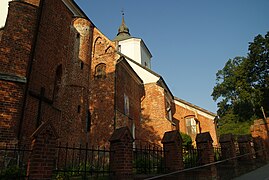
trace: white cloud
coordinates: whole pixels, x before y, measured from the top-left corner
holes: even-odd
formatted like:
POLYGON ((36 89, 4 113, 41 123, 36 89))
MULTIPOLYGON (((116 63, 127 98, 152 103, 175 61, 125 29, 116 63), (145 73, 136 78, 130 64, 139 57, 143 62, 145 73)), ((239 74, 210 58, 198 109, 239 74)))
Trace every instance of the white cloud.
POLYGON ((6 19, 8 10, 8 2, 12 0, 0 0, 0 27, 3 27, 5 24, 6 19))

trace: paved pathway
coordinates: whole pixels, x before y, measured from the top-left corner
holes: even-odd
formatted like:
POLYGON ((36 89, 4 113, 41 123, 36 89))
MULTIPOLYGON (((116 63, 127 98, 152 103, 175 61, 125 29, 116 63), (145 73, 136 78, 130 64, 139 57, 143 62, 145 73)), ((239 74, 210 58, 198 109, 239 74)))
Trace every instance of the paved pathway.
POLYGON ((255 170, 243 175, 233 179, 234 180, 269 180, 269 164, 266 165, 255 170))

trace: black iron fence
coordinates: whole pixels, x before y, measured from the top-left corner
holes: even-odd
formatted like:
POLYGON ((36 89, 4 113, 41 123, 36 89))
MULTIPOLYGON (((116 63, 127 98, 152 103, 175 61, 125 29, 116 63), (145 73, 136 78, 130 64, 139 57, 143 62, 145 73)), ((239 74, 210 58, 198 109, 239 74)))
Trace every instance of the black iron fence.
POLYGON ((219 147, 214 147, 214 160, 217 161, 223 160, 222 153, 221 152, 221 148, 219 147))
MULTIPOLYGON (((257 155, 261 153, 264 154, 268 153, 266 149, 262 149, 254 152, 250 152, 226 159, 221 159, 215 162, 194 167, 190 168, 186 168, 183 170, 181 170, 170 173, 159 175, 147 179, 145 180, 162 179, 215 179, 228 180, 233 179, 237 177, 252 171, 265 165, 269 163, 264 157, 257 155), (247 158, 252 157, 252 160, 247 158)), ((215 151, 215 156, 218 156, 218 152, 222 152, 220 148, 215 148, 214 153, 215 151)), ((193 154, 195 155, 195 151, 193 154)), ((220 158, 223 156, 219 156, 220 158)))
POLYGON ((31 150, 27 149, 24 147, 18 147, 16 146, 11 148, 7 146, 4 148, 0 148, 0 179, 28 179, 28 177, 26 173, 27 169, 27 163, 30 156, 31 150))
POLYGON ((183 148, 183 160, 184 168, 189 168, 201 165, 201 157, 199 157, 199 154, 198 149, 190 148, 183 148))
MULTIPOLYGON (((183 148, 183 160, 184 168, 190 168, 202 165, 201 160, 201 154, 200 154, 198 149, 192 148, 183 148)), ((219 147, 214 147, 214 159, 215 161, 219 161, 222 160, 221 148, 219 147)))
POLYGON ((157 174, 165 172, 164 157, 164 152, 162 148, 157 146, 151 145, 141 146, 143 145, 139 145, 134 148, 133 149, 133 164, 134 174, 157 174))
POLYGON ((71 147, 67 144, 63 146, 60 144, 57 148, 57 156, 53 179, 68 179, 72 178, 87 179, 91 179, 91 178, 95 179, 99 177, 109 177, 112 173, 110 170, 110 164, 109 159, 111 151, 104 148, 98 148, 88 147, 88 143, 85 146, 79 145, 79 147, 75 147, 75 145, 71 146, 71 147))

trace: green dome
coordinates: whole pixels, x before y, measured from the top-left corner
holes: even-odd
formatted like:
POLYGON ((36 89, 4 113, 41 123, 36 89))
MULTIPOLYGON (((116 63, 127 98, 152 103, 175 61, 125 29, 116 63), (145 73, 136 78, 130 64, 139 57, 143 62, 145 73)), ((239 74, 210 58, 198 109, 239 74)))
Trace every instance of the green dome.
POLYGON ((123 40, 130 38, 131 38, 131 36, 129 32, 129 28, 126 26, 124 19, 124 13, 122 17, 122 22, 118 29, 118 31, 117 35, 114 39, 114 41, 118 41, 123 40))

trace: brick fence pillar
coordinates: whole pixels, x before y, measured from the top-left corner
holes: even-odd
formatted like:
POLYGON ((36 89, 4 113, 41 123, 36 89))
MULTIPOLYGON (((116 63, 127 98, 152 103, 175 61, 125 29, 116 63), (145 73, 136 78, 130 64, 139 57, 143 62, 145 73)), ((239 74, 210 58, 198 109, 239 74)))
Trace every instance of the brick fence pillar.
POLYGON ((51 121, 47 121, 39 126, 39 128, 33 133, 32 138, 32 143, 31 147, 32 151, 29 162, 28 163, 27 174, 31 180, 48 180, 52 178, 52 176, 54 165, 56 154, 56 145, 58 137, 56 131, 50 122, 51 121))
POLYGON ((261 119, 255 120, 253 125, 251 126, 250 131, 251 129, 251 134, 254 139, 254 143, 255 143, 255 138, 258 138, 259 140, 256 139, 257 141, 261 141, 262 144, 259 145, 263 146, 263 149, 265 149, 264 153, 267 159, 269 156, 269 118, 265 119, 261 119))
POLYGON ((184 168, 183 160, 182 143, 183 141, 181 136, 178 130, 174 130, 174 131, 165 132, 162 142, 164 149, 164 158, 165 166, 166 170, 170 172, 180 170, 184 168))
POLYGON ((227 159, 231 158, 236 157, 236 153, 235 140, 233 135, 229 133, 230 134, 222 134, 220 137, 219 142, 221 146, 221 151, 222 159, 227 159))
POLYGON ((240 155, 244 155, 244 156, 240 157, 241 160, 252 160, 254 154, 251 153, 253 153, 255 152, 253 145, 253 142, 251 140, 251 136, 249 135, 239 135, 237 139, 239 149, 240 153, 240 155), (249 155, 246 155, 244 154, 248 154, 249 155), (249 154, 248 153, 249 153, 251 154, 249 154))
POLYGON ((227 159, 234 158, 228 161, 230 170, 231 173, 237 175, 235 176, 239 175, 240 172, 238 168, 238 162, 236 156, 236 150, 235 139, 233 135, 234 134, 228 133, 230 134, 224 134, 220 135, 219 142, 221 146, 221 152, 222 160, 227 159))
POLYGON ((197 134, 196 139, 196 143, 199 157, 198 157, 200 160, 200 162, 202 165, 207 164, 214 162, 214 153, 213 144, 212 146, 213 141, 211 136, 209 132, 205 132, 203 133, 197 134))
POLYGON ((133 162, 133 141, 134 141, 130 131, 128 127, 121 127, 123 128, 116 129, 112 135, 109 141, 110 141, 110 149, 111 153, 110 154, 110 167, 112 172, 114 172, 116 179, 127 179, 132 178, 133 165, 132 160, 133 162))
POLYGON ((268 160, 268 154, 266 150, 265 142, 263 140, 260 136, 256 137, 253 137, 254 148, 256 153, 255 153, 257 158, 259 159, 268 160))

